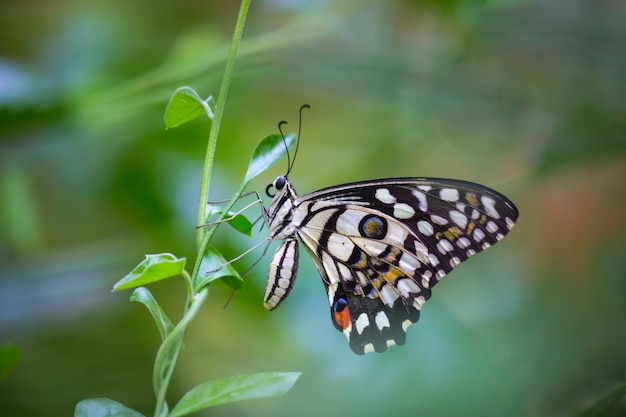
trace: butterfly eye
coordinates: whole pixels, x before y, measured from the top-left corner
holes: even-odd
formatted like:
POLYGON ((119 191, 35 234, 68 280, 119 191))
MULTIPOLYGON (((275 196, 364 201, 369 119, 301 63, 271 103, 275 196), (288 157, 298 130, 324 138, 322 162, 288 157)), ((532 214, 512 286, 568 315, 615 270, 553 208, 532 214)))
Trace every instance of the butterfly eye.
POLYGON ((275 181, 271 184, 269 184, 266 188, 266 193, 268 197, 272 198, 277 194, 271 194, 269 189, 273 187, 276 191, 280 191, 284 188, 287 181, 286 177, 282 175, 278 177, 277 177, 275 181))
POLYGON ((283 189, 287 181, 285 176, 281 175, 282 176, 277 177, 273 184, 273 185, 277 191, 279 191, 283 189))

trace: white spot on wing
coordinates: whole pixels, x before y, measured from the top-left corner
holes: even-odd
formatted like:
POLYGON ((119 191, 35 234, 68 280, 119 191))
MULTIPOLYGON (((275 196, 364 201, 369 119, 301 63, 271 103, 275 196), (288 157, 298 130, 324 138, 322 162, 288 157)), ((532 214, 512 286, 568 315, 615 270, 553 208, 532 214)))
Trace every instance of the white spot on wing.
POLYGON ((475 229, 473 233, 473 237, 476 242, 480 242, 481 241, 485 238, 485 234, 484 233, 482 230, 477 228, 478 229, 475 229))
POLYGON ((376 199, 377 199, 383 203, 388 204, 393 204, 396 202, 396 198, 390 194, 389 190, 385 188, 380 188, 376 190, 375 195, 376 199))
MULTIPOLYGON (((368 277, 366 276, 364 272, 360 271, 358 271, 357 270, 356 275, 358 279, 358 282, 361 287, 365 287, 370 281, 368 277)), ((348 274, 350 273, 348 270, 348 274)))
POLYGON ((464 249, 470 246, 471 244, 470 240, 466 237, 460 237, 457 242, 457 246, 462 249, 464 249))
POLYGON ((336 283, 332 283, 328 286, 327 293, 328 291, 329 302, 331 305, 333 304, 336 291, 337 287, 338 287, 338 283, 334 282, 336 283))
POLYGON ((440 191, 440 197, 442 200, 454 202, 458 200, 459 198, 459 193, 457 189, 451 188, 442 188, 440 191))
POLYGON ((439 260, 436 255, 432 254, 434 253, 429 253, 429 257, 430 263, 432 266, 436 266, 439 264, 439 260))
POLYGON ((448 220, 442 216, 436 215, 434 215, 434 214, 430 216, 432 222, 436 224, 442 225, 446 225, 448 224, 448 220))
POLYGON ((491 233, 494 233, 498 231, 498 226, 495 222, 491 221, 488 221, 486 225, 486 230, 491 233))
POLYGON ((390 323, 388 318, 385 312, 384 311, 380 311, 376 314, 375 318, 375 322, 378 329, 381 330, 386 327, 390 327, 390 323))
POLYGON ((409 319, 406 319, 406 320, 402 322, 402 328, 405 332, 412 323, 409 319))
POLYGON ((343 261, 347 261, 352 253, 354 245, 350 239, 346 236, 336 233, 331 234, 327 243, 328 251, 333 254, 333 256, 343 261))
POLYGON ((372 343, 369 343, 364 346, 364 353, 368 353, 375 352, 375 351, 374 347, 372 343))
POLYGON ((423 296, 419 296, 414 299, 414 307, 419 310, 421 310, 422 306, 425 302, 425 298, 423 296))
POLYGON ((466 216, 466 215, 459 211, 455 210, 450 210, 449 215, 452 221, 462 229, 465 229, 467 225, 468 220, 466 216))
POLYGON ((428 222, 423 220, 420 220, 417 224, 418 230, 419 232, 426 236, 430 236, 434 233, 434 229, 431 223, 428 222))
POLYGON ((394 217, 395 217, 399 219, 406 219, 410 218, 415 214, 415 210, 409 205, 405 203, 398 203, 393 206, 394 211, 393 212, 394 217))
POLYGON ((398 281, 397 288, 401 295, 405 298, 409 297, 413 293, 417 294, 421 292, 421 290, 417 284, 409 278, 405 278, 398 281))
POLYGON ((441 239, 437 244, 437 248, 441 254, 445 255, 448 252, 452 251, 453 247, 451 243, 446 239, 441 239))
MULTIPOLYGON (((361 234, 358 228, 360 221, 368 214, 357 210, 347 210, 339 216, 336 223, 336 230, 343 235, 352 236, 357 236, 361 234)), ((320 221, 316 215, 312 218, 309 224, 319 223, 324 224, 327 220, 323 214, 319 214, 320 221)), ((307 232, 311 229, 313 227, 308 227, 307 232)))
POLYGON ((486 211, 489 216, 497 219, 501 217, 500 216, 498 212, 495 208, 495 203, 497 202, 493 199, 487 196, 482 195, 484 196, 481 196, 481 202, 485 208, 486 211))
POLYGON ((356 328, 356 330, 359 335, 363 333, 364 329, 368 326, 369 326, 369 319, 366 313, 361 313, 355 322, 356 328))
POLYGON ((383 285, 381 289, 379 290, 379 294, 381 299, 385 304, 390 306, 399 298, 399 294, 395 291, 391 285, 383 285))
MULTIPOLYGON (((326 252, 322 252, 322 256, 321 259, 323 267, 331 283, 335 284, 341 281, 340 274, 333 259, 326 252)), ((338 265, 343 266, 341 263, 338 265)), ((331 303, 332 305, 332 298, 331 303)))
POLYGON ((412 193, 417 199, 419 203, 419 209, 423 212, 424 212, 428 209, 428 205, 427 201, 426 196, 425 194, 419 191, 413 189, 412 193))

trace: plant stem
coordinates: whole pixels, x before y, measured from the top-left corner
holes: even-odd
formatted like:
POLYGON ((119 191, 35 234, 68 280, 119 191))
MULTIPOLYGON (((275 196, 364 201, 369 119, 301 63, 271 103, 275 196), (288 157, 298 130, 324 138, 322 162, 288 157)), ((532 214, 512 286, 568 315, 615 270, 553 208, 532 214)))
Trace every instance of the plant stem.
MULTIPOLYGON (((156 356, 153 373, 153 382, 156 398, 155 417, 165 417, 169 412, 165 397, 182 344, 185 331, 191 320, 197 313, 208 295, 208 287, 204 288, 194 295, 190 290, 193 286, 189 287, 195 280, 203 254, 215 230, 212 227, 210 232, 199 226, 196 239, 198 250, 195 267, 188 286, 188 294, 184 314, 181 320, 162 343, 156 356)), ((242 0, 233 37, 230 53, 226 62, 226 66, 215 108, 214 116, 211 126, 205 158, 202 178, 198 216, 198 226, 203 225, 209 193, 210 178, 221 120, 232 75, 236 56, 242 36, 250 0, 242 0)), ((242 191, 243 187, 236 194, 237 199, 242 191)), ((235 199, 230 202, 229 207, 234 203, 235 199)))
MULTIPOLYGON (((205 252, 210 240, 215 232, 220 223, 217 223, 208 229, 202 237, 202 239, 192 274, 192 277, 196 277, 202 262, 202 256, 205 252)), ((217 220, 218 222, 222 220, 228 216, 228 213, 240 197, 244 190, 247 183, 243 183, 233 196, 229 201, 220 215, 217 220)), ((194 280, 191 282, 195 282, 195 278, 194 280)))
POLYGON ((165 396, 175 365, 176 361, 181 349, 185 330, 208 296, 208 287, 204 287, 193 299, 180 322, 174 328, 161 345, 156 355, 154 368, 153 381, 156 397, 155 417, 167 416, 168 411, 165 401, 165 396))
MULTIPOLYGON (((210 180, 218 134, 233 71, 235 60, 241 39, 249 6, 250 0, 242 0, 237 20, 230 52, 226 62, 226 66, 215 108, 214 117, 211 126, 205 159, 201 187, 197 225, 200 226, 203 224, 208 200, 210 180)), ((197 246, 199 250, 203 243, 204 228, 199 227, 197 231, 197 246)), ((199 258, 203 254, 199 252, 199 258)))

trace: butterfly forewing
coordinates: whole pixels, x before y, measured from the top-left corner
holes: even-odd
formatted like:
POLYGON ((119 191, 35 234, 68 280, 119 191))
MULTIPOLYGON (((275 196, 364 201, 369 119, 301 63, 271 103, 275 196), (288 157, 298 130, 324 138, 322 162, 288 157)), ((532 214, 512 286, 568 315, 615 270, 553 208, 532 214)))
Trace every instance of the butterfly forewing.
MULTIPOLYGON (((273 239, 295 239, 302 242, 316 264, 328 293, 333 324, 345 334, 353 351, 360 354, 372 351, 383 352, 388 346, 404 344, 406 327, 418 320, 421 306, 430 296, 432 287, 458 264, 501 239, 512 227, 518 216, 517 208, 506 197, 484 186, 459 180, 415 178, 402 178, 361 182, 331 187, 298 198, 287 180, 275 196, 269 211, 268 220, 273 239)), ((271 286, 276 287, 276 269, 271 269, 268 292, 271 286)), ((288 283, 283 278, 283 287, 290 290, 295 276, 295 269, 288 283)), ((286 251, 283 244, 274 257, 284 258, 286 251)))

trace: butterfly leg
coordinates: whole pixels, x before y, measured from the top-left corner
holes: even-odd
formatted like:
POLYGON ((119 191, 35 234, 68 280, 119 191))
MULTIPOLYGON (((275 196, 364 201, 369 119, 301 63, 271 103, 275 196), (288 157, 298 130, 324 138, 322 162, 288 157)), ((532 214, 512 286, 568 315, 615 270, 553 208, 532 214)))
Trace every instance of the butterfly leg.
MULTIPOLYGON (((238 216, 256 204, 259 204, 262 210, 262 214, 261 217, 265 218, 265 208, 263 204, 263 201, 260 196, 256 191, 251 191, 240 196, 240 199, 251 195, 255 195, 256 199, 236 212, 232 213, 231 212, 229 217, 197 226, 197 228, 202 227, 212 226, 213 225, 231 221, 238 216)), ((216 205, 225 203, 231 200, 220 200, 222 201, 210 202, 209 201, 208 205, 216 205)), ((253 222, 253 226, 260 218, 260 217, 253 222)), ((219 211, 214 212, 218 213, 219 211)))

